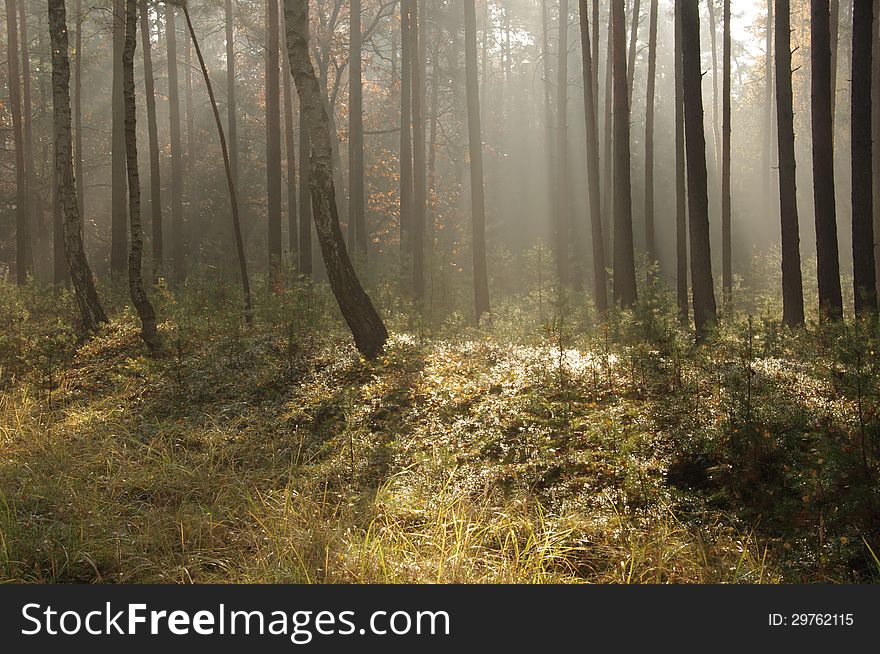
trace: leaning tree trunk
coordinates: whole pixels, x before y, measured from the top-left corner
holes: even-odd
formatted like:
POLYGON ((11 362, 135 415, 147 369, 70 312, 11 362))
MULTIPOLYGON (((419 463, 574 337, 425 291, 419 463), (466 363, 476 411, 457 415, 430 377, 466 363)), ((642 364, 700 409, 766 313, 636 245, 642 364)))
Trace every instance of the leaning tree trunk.
POLYGON ((872 119, 871 97, 872 93, 872 70, 873 0, 854 0, 853 11, 851 144, 852 152, 852 236, 855 310, 857 314, 877 312, 877 293, 874 251, 872 180, 872 145, 871 141, 872 119))
POLYGON ((732 243, 731 222, 732 218, 731 193, 731 36, 731 0, 724 0, 723 9, 723 43, 722 136, 721 171, 722 179, 721 199, 722 211, 721 217, 722 237, 722 278, 723 298, 725 303, 729 303, 732 299, 733 280, 732 271, 732 243))
POLYGON ((675 40, 674 47, 674 56, 675 148, 676 208, 675 230, 676 234, 676 291, 679 319, 686 325, 689 321, 689 300, 687 276, 688 272, 688 241, 686 174, 683 83, 682 58, 681 10, 682 0, 675 0, 674 17, 675 40))
POLYGON ((840 320, 843 314, 839 264, 835 195, 834 156, 832 118, 831 54, 830 15, 829 0, 811 0, 811 102, 812 124, 813 180, 817 259, 817 274, 820 317, 840 320))
POLYGON ((25 158, 23 135, 18 52, 18 31, 16 17, 16 9, 14 0, 5 0, 8 37, 8 72, 10 107, 12 115, 16 170, 16 277, 18 285, 24 285, 33 266, 29 224, 28 193, 26 181, 25 158))
POLYGON ((483 315, 490 312, 488 280, 486 259, 485 210, 479 87, 477 79, 476 22, 475 0, 464 0, 466 84, 470 165, 472 211, 472 234, 473 268, 476 319, 478 324, 483 315))
POLYGON ((152 242, 152 278, 155 284, 162 275, 163 251, 163 242, 160 167, 160 160, 152 59, 148 9, 147 0, 141 0, 140 6, 143 55, 145 79, 145 99, 148 128, 150 171, 150 183, 152 242))
POLYGON ((567 132, 568 72, 568 0, 559 0, 559 22, 558 59, 556 89, 556 164, 555 171, 556 215, 555 219, 557 276, 560 289, 571 283, 568 243, 571 238, 569 219, 570 208, 568 194, 568 136, 567 132))
POLYGON ((804 323, 803 294, 799 244, 799 231, 796 186, 796 167, 794 141, 791 58, 790 41, 790 0, 777 0, 775 30, 777 112, 782 255, 783 322, 791 327, 804 323))
POLYGON ((612 7, 613 63, 613 93, 614 99, 613 124, 614 230, 613 287, 615 300, 625 307, 631 307, 637 300, 633 239, 631 184, 630 123, 629 92, 627 82, 625 37, 626 33, 623 6, 623 2, 614 2, 612 7))
POLYGON ((311 139, 312 149, 311 162, 311 194, 318 237, 330 284, 342 314, 352 333, 358 350, 366 357, 372 359, 380 354, 388 336, 385 326, 370 299, 361 286, 347 253, 339 222, 333 178, 330 122, 320 86, 309 55, 309 13, 308 2, 301 0, 284 0, 284 9, 289 62, 311 139))
POLYGON ((130 229, 130 247, 128 257, 128 276, 130 296, 141 321, 142 327, 141 336, 151 353, 157 353, 162 349, 157 329, 155 312, 145 291, 142 274, 143 243, 140 211, 141 207, 137 149, 137 128, 134 71, 134 57, 136 46, 137 17, 138 11, 137 6, 138 0, 125 0, 125 31, 122 58, 124 118, 128 195, 129 195, 128 210, 130 229))
MULTIPOLYGON (((645 141, 645 243, 649 266, 653 266, 657 260, 655 241, 654 208, 654 111, 656 80, 656 59, 658 8, 658 0, 651 0, 649 24, 648 69, 646 106, 645 141)), ((653 269, 649 269, 649 276, 653 274, 653 269)))
POLYGON ((602 224, 601 203, 599 146, 594 83, 597 79, 594 68, 598 64, 592 57, 596 49, 591 48, 591 40, 587 0, 579 0, 579 9, 583 70, 585 121, 585 127, 587 143, 587 168, 593 260, 594 286, 594 294, 597 311, 601 314, 606 313, 608 306, 604 243, 602 224))
POLYGON ((687 162, 687 190, 689 201, 689 225, 691 252, 691 275, 693 294, 693 306, 697 340, 705 340, 710 327, 716 318, 716 304, 711 265, 706 147, 703 117, 703 105, 701 88, 700 41, 700 26, 698 0, 682 0, 681 15, 683 85, 687 162))
POLYGON ((91 271, 87 262, 82 239, 82 220, 78 208, 72 153, 71 124, 69 47, 64 0, 48 0, 48 16, 52 56, 52 79, 56 178, 64 220, 64 248, 78 305, 85 330, 90 332, 98 329, 100 323, 108 321, 96 292, 91 271))
POLYGON ((265 126, 266 142, 267 206, 267 218, 268 230, 267 239, 269 280, 274 282, 279 276, 282 257, 281 190, 281 155, 279 65, 279 28, 280 24, 278 0, 269 0, 266 4, 266 39, 265 62, 266 122, 265 126))
POLYGON ((113 0, 112 5, 112 66, 111 107, 112 111, 111 134, 111 273, 122 274, 125 270, 127 262, 127 254, 128 229, 126 211, 126 167, 123 87, 122 54, 125 37, 125 0, 113 0))
POLYGON ((250 287, 240 221, 236 188, 232 175, 229 153, 217 104, 208 72, 194 29, 186 4, 182 4, 182 8, 191 40, 197 56, 203 76, 214 116, 224 162, 225 171, 230 199, 233 226, 244 298, 244 313, 246 322, 250 324, 253 319, 253 313, 250 287))

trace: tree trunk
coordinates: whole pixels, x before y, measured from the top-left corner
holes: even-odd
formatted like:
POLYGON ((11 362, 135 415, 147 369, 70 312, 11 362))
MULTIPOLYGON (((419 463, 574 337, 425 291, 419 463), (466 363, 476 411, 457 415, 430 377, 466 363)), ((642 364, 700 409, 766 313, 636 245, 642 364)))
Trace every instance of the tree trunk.
POLYGON ((713 121, 714 151, 715 155, 714 162, 716 167, 716 171, 721 169, 721 153, 722 147, 718 116, 719 116, 718 70, 717 55, 717 34, 715 14, 715 0, 707 0, 709 20, 712 66, 713 98, 713 121))
POLYGON ((722 213, 721 217, 722 235, 722 278, 723 298, 725 303, 729 303, 732 299, 733 282, 732 265, 732 238, 731 173, 731 62, 732 57, 731 46, 731 0, 723 0, 723 66, 722 147, 721 168, 722 182, 721 197, 722 213))
POLYGON ((140 6, 142 42, 145 80, 145 99, 148 128, 150 171, 150 184, 152 239, 152 276, 154 283, 162 276, 163 252, 163 236, 159 146, 151 46, 148 7, 146 0, 141 0, 140 6))
POLYGON ((675 136, 676 217, 675 227, 676 233, 676 291, 678 311, 681 322, 687 326, 689 319, 689 300, 687 276, 688 272, 688 246, 687 201, 685 147, 684 108, 682 54, 681 12, 682 0, 675 0, 674 15, 674 29, 675 33, 674 54, 675 59, 674 68, 675 136))
POLYGON ((682 0, 681 15, 683 88, 687 162, 687 190, 689 201, 689 223, 691 254, 691 278, 693 293, 693 306, 697 340, 701 341, 705 339, 712 324, 716 318, 716 306, 711 265, 706 147, 703 117, 703 105, 701 88, 700 41, 700 24, 698 0, 682 0))
POLYGON ((138 167, 136 106, 134 72, 134 57, 137 39, 137 8, 138 0, 125 0, 125 24, 124 45, 122 53, 123 79, 124 118, 128 195, 129 193, 128 212, 130 224, 130 247, 128 257, 128 276, 130 296, 141 321, 142 327, 141 336, 151 353, 156 354, 161 350, 161 344, 157 330, 155 312, 145 291, 141 272, 143 253, 143 247, 140 208, 140 187, 138 167))
MULTIPOLYGON (((309 162, 311 146, 306 114, 301 99, 299 105, 299 193, 299 273, 304 276, 311 277, 313 272, 312 249, 312 201, 310 193, 311 181, 311 167, 309 162)), ((285 30, 289 34, 291 29, 285 24, 285 30)))
POLYGON ((213 112, 222 154, 230 199, 232 218, 244 298, 244 313, 246 322, 250 324, 253 319, 253 313, 250 287, 240 221, 236 188, 232 176, 230 159, 219 111, 206 65, 199 46, 186 4, 182 8, 192 44, 195 50, 200 66, 213 112))
POLYGON ((33 121, 33 108, 31 84, 31 71, 27 17, 25 9, 25 0, 19 0, 19 10, 20 18, 19 25, 21 36, 20 43, 22 90, 22 119, 25 169, 28 209, 27 208, 30 224, 29 232, 31 239, 31 264, 35 264, 33 252, 34 248, 39 248, 41 228, 43 224, 37 194, 38 182, 36 174, 34 154, 33 121))
POLYGON ((202 233, 201 217, 198 208, 197 194, 195 190, 195 174, 197 163, 195 152, 196 146, 196 139, 194 119, 194 108, 192 70, 192 44, 190 38, 184 38, 184 79, 186 136, 185 183, 187 203, 187 227, 184 239, 184 246, 187 258, 196 259, 200 253, 200 241, 202 233))
POLYGON ((602 214, 603 218, 603 235, 605 239, 605 250, 610 260, 605 265, 613 265, 613 203, 613 105, 612 101, 613 75, 613 52, 614 40, 612 34, 611 8, 609 8, 606 56, 606 69, 604 95, 604 111, 603 180, 602 186, 603 196, 602 214))
POLYGON ((424 113, 425 87, 425 55, 424 40, 425 36, 424 13, 419 17, 419 0, 411 0, 411 18, 410 31, 411 41, 412 93, 413 151, 413 181, 412 250, 412 287, 413 297, 418 307, 423 303, 425 292, 424 267, 424 241, 427 199, 426 162, 426 131, 424 113))
POLYGON ((167 51, 168 91, 170 131, 171 175, 171 229, 173 272, 173 282, 176 287, 182 285, 186 277, 185 242, 183 209, 184 178, 179 93, 177 53, 177 36, 174 4, 165 3, 165 24, 167 51))
POLYGON ((613 91, 614 109, 613 114, 614 186, 614 234, 613 287, 615 301, 627 308, 635 304, 637 297, 633 241, 631 183, 630 122, 629 92, 627 82, 624 8, 622 2, 614 2, 612 6, 613 66, 613 91))
POLYGON ((596 118, 596 137, 598 142, 599 93, 599 72, 600 50, 600 31, 599 27, 600 17, 600 0, 593 0, 592 7, 592 24, 591 45, 592 47, 591 58, 593 66, 593 76, 592 80, 594 104, 594 115, 596 118))
POLYGON ((872 164, 873 180, 873 224, 874 234, 875 280, 876 287, 880 289, 880 0, 874 0, 874 46, 872 55, 873 61, 872 106, 872 122, 873 160, 872 164))
POLYGON ((769 212, 773 204, 772 197, 772 187, 773 167, 771 163, 774 145, 773 126, 773 41, 774 7, 774 0, 767 0, 766 40, 765 45, 765 84, 764 129, 762 153, 762 174, 764 197, 764 205, 769 212))
POLYGON ((836 126, 836 108, 838 53, 839 49, 839 28, 840 6, 840 0, 830 0, 830 32, 831 70, 831 115, 832 133, 834 133, 836 126))
POLYGON ((402 264, 405 270, 410 248, 409 244, 414 200, 411 116, 412 83, 411 20, 411 13, 410 3, 414 0, 401 0, 400 5, 401 37, 400 134, 400 240, 402 264))
POLYGON ((555 221, 557 274, 560 287, 568 286, 571 281, 568 244, 571 238, 569 219, 570 208, 568 194, 568 137, 567 133, 568 73, 568 0, 559 0, 559 20, 558 59, 556 89, 556 167, 555 171, 556 213, 555 221))
POLYGON ((59 182, 56 168, 53 164, 52 190, 53 212, 53 282, 57 285, 69 285, 69 271, 64 250, 64 225, 63 214, 60 195, 58 189, 59 182))
POLYGON ((125 0, 113 0, 112 5, 112 78, 111 173, 111 273, 122 274, 126 269, 128 252, 126 178, 125 142, 122 57, 125 37, 125 0))
POLYGON ((358 251, 365 256, 367 252, 367 240, 365 224, 364 149, 362 59, 362 0, 352 0, 350 10, 349 104, 349 187, 350 197, 349 206, 350 242, 352 249, 356 246, 358 251))
POLYGON ((266 9, 265 91, 266 95, 266 163, 267 187, 268 260, 269 280, 274 282, 279 274, 282 257, 281 196, 281 154, 279 66, 279 9, 278 0, 267 0, 266 9))
POLYGON ((284 0, 284 8, 289 60, 303 113, 306 118, 313 147, 311 159, 311 194, 315 212, 315 221, 320 245, 331 287, 343 316, 352 332, 358 350, 366 357, 372 359, 379 355, 387 339, 387 331, 372 303, 360 284, 347 253, 338 218, 332 167, 332 149, 329 117, 322 97, 322 92, 310 58, 308 45, 309 21, 308 2, 300 0, 284 0))
POLYGON ((225 35, 227 76, 226 83, 228 144, 230 161, 231 174, 240 202, 240 212, 244 214, 243 207, 246 203, 244 189, 239 180, 239 153, 236 88, 236 70, 233 7, 232 0, 225 0, 224 8, 225 35))
POLYGON ((542 32, 542 50, 541 54, 543 78, 543 102, 546 152, 547 156, 547 176, 548 216, 553 217, 557 216, 556 207, 556 196, 554 192, 556 159, 555 158, 555 144, 553 130, 553 121, 551 101, 550 56, 549 27, 547 0, 542 0, 541 6, 542 32))
POLYGON ((820 317, 838 320, 843 319, 836 216, 832 111, 830 9, 828 0, 811 0, 811 100, 814 204, 817 254, 817 276, 820 317))
POLYGON ((19 50, 15 0, 5 0, 8 38, 7 57, 8 72, 9 106, 12 115, 16 170, 16 277, 18 285, 24 285, 33 267, 30 227, 27 179, 23 134, 19 63, 17 54, 19 50))
POLYGON ((75 49, 74 65, 74 89, 75 97, 73 122, 75 131, 74 142, 75 180, 78 185, 76 194, 77 198, 79 215, 84 217, 84 200, 85 196, 83 140, 82 117, 82 23, 83 20, 82 0, 75 0, 76 21, 74 45, 75 49))
MULTIPOLYGON (((82 219, 78 211, 76 187, 72 157, 71 130, 69 47, 64 0, 48 0, 48 13, 52 58, 53 115, 54 120, 55 163, 59 194, 62 207, 64 226, 64 248, 84 329, 88 332, 97 330, 100 323, 108 321, 95 290, 91 271, 87 262, 83 245, 82 230, 82 219)), ((9 35, 14 33, 10 28, 9 35)))
POLYGON ((604 242, 602 225, 599 151, 596 105, 594 93, 596 77, 594 69, 593 49, 591 49, 588 0, 579 0, 579 16, 580 20, 585 116, 585 129, 587 144, 587 169, 593 261, 594 287, 594 297, 597 311, 601 314, 605 314, 608 308, 604 242))
POLYGON ((804 321, 802 280, 800 263, 798 215, 796 189, 796 168, 794 140, 790 38, 790 0, 777 0, 775 28, 777 116, 782 254, 783 322, 790 326, 801 325, 804 321))
MULTIPOLYGON (((657 260, 655 240, 654 209, 654 111, 656 80, 656 60, 657 38, 658 0, 651 0, 649 25, 648 66, 645 135, 645 243, 649 266, 653 266, 657 260)), ((649 272, 649 276, 654 273, 649 272)))
POLYGON ((464 0, 466 82, 471 186, 473 270, 476 320, 478 324, 483 315, 490 312, 488 281, 486 257, 485 214, 485 205, 483 181, 482 140, 481 132, 479 87, 477 77, 476 16, 474 0, 464 0))
POLYGON ((289 252, 291 257, 295 257, 298 252, 299 245, 297 215, 296 148, 294 132, 292 85, 292 76, 287 55, 286 57, 287 47, 286 30, 283 22, 283 14, 280 18, 281 24, 281 64, 282 86, 284 104, 286 157, 287 161, 287 199, 289 252))
POLYGON ((872 78, 873 0, 854 0, 853 13, 851 142, 852 148, 852 232, 855 310, 857 314, 877 312, 877 302, 873 225, 872 170, 873 166, 871 134, 872 126, 872 78))
POLYGON ((640 0, 635 0, 632 10, 630 37, 628 56, 627 81, 629 102, 631 103, 633 95, 634 85, 634 78, 636 65, 636 61, 640 15, 640 0))

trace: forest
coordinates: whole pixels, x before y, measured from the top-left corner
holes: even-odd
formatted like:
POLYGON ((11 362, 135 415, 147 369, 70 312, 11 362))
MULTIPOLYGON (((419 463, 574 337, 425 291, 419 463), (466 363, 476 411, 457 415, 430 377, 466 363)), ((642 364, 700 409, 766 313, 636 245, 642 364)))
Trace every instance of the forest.
POLYGON ((880 0, 4 0, 0 60, 0 582, 273 583, 878 583, 880 574, 880 0))

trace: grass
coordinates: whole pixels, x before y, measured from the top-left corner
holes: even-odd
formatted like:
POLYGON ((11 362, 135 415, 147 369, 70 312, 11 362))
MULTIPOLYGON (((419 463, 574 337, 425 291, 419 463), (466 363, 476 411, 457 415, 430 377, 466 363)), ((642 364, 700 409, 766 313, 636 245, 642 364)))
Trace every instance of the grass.
POLYGON ((715 348, 697 350, 663 313, 617 318, 607 329, 588 327, 583 316, 529 329, 520 308, 499 308, 494 326, 480 331, 457 324, 408 331, 408 319, 391 317, 392 337, 382 358, 370 363, 357 356, 323 292, 295 290, 265 301, 251 330, 216 307, 211 289, 158 298, 166 356, 147 358, 131 311, 115 310, 113 322, 85 344, 58 327, 68 319, 69 303, 42 303, 5 284, 0 295, 23 316, 6 335, 0 418, 0 579, 11 582, 602 583, 757 583, 870 580, 877 572, 870 482, 849 483, 853 496, 834 496, 836 485, 857 472, 861 442, 873 443, 874 387, 852 385, 872 371, 864 356, 858 372, 824 375, 821 361, 800 356, 825 337, 818 332, 791 340, 774 328, 732 321, 719 333, 715 348), (693 480, 687 472, 692 461, 705 461, 693 480))

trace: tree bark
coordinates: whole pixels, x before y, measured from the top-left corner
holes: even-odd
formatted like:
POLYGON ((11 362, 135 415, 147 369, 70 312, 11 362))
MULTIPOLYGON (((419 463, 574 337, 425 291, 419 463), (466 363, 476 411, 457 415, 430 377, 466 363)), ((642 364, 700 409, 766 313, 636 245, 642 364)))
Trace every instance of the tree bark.
POLYGON ((606 58, 606 69, 604 95, 603 184, 602 182, 603 198, 602 212, 603 220, 603 235, 605 239, 605 250, 609 259, 606 265, 613 265, 613 202, 613 105, 612 101, 613 91, 613 51, 614 41, 612 34, 611 8, 609 6, 606 58))
POLYGON ((226 80, 227 114, 228 146, 229 151, 231 175, 240 201, 240 211, 243 219, 244 210, 242 207, 246 204, 244 188, 239 179, 239 152, 236 80, 236 65, 234 31, 233 8, 232 0, 225 0, 224 8, 225 37, 227 74, 226 80))
POLYGON ((597 79, 594 69, 593 48, 591 48, 588 0, 579 0, 579 10, 584 91, 585 129, 587 144, 587 175, 593 260, 594 296, 597 311, 601 314, 606 314, 608 307, 604 243, 602 225, 599 148, 594 83, 597 79))
POLYGON ((681 10, 682 0, 675 0, 674 14, 674 27, 675 33, 674 58, 675 147, 676 207, 675 229, 676 233, 676 292, 679 317, 681 322, 686 325, 689 321, 688 264, 688 243, 686 171, 685 147, 684 107, 682 57, 681 10))
POLYGON ((349 221, 350 225, 349 232, 352 237, 349 241, 352 249, 356 248, 364 256, 367 252, 367 239, 365 225, 364 152, 362 56, 362 0, 352 0, 350 10, 349 102, 349 221))
POLYGON ((774 144, 773 129, 774 125, 773 120, 773 35, 774 13, 774 0, 767 0, 766 38, 765 45, 765 84, 764 129, 762 153, 762 174, 764 197, 764 205, 769 212, 773 204, 772 197, 772 187, 773 167, 771 163, 774 144))
POLYGON ((156 354, 161 350, 161 344, 157 330, 155 313, 146 293, 141 272, 143 253, 143 246, 140 209, 140 189, 137 148, 137 129, 134 72, 134 57, 137 39, 137 28, 138 0, 125 0, 125 22, 124 45, 122 53, 123 79, 124 118, 128 193, 129 197, 128 212, 130 227, 130 245, 128 257, 128 276, 130 296, 141 321, 141 336, 151 353, 156 354))
POLYGON ((633 239, 631 183, 630 122, 629 91, 627 81, 624 7, 622 2, 614 2, 612 6, 613 64, 613 92, 614 108, 613 115, 614 236, 613 287, 615 300, 626 308, 633 306, 637 300, 633 239))
POLYGON ((471 186, 473 271, 476 319, 478 324, 483 315, 490 312, 488 280, 486 258, 485 211, 479 89, 477 77, 476 20, 475 0, 464 0, 466 82, 471 186))
POLYGON ((723 0, 723 46, 722 131, 721 173, 722 177, 721 200, 722 252, 722 277, 723 299, 726 304, 731 302, 733 290, 732 255, 732 238, 731 167, 731 62, 732 57, 731 46, 731 0, 723 0))
POLYGON ((281 67, 285 122, 285 137, 287 168, 288 245, 291 258, 297 256, 299 245, 299 239, 297 217, 296 146, 294 132, 292 85, 292 75, 286 54, 287 50, 286 30, 284 26, 284 19, 282 14, 281 19, 281 67))
POLYGON ((858 314, 877 312, 877 295, 873 224, 873 164, 871 135, 872 125, 872 100, 873 8, 874 0, 854 0, 853 11, 851 143, 852 151, 852 232, 855 312, 858 314))
POLYGON ((163 228, 162 219, 160 159, 154 83, 151 47, 148 7, 146 0, 141 0, 140 7, 140 14, 145 81, 145 99, 148 129, 150 170, 150 187, 152 242, 152 277, 154 284, 162 276, 163 254, 163 228))
POLYGON ((817 257, 817 274, 820 317, 839 320, 843 317, 836 216, 832 112, 830 8, 828 0, 811 0, 811 88, 813 183, 817 257))
POLYGON ((214 116, 224 163, 233 221, 233 227, 239 264, 244 300, 244 314, 246 322, 250 324, 253 320, 253 313, 250 286, 241 228, 236 189, 232 176, 230 159, 224 132, 208 71, 197 40, 192 22, 186 4, 182 8, 191 41, 198 59, 214 116))
POLYGON ((9 107, 12 115, 16 170, 16 277, 18 285, 24 285, 33 267, 27 182, 23 134, 19 62, 18 57, 19 47, 15 0, 5 0, 8 40, 8 55, 7 59, 8 71, 9 107))
POLYGON ((711 264, 708 193, 703 105, 701 88, 700 41, 700 25, 698 0, 682 0, 681 15, 683 88, 687 162, 687 190, 689 201, 689 224, 691 255, 691 280, 693 292, 693 306, 697 340, 704 341, 716 317, 716 305, 711 264))
POLYGON ((556 194, 554 193, 556 160, 555 155, 555 145, 553 129, 553 121, 551 101, 551 83, 549 27, 547 0, 542 0, 541 6, 542 48, 541 54, 543 78, 543 99, 545 140, 547 159, 547 179, 548 215, 555 218, 557 214, 556 205, 556 194))
POLYGON ((571 239, 571 227, 569 223, 570 208, 568 194, 568 127, 567 123, 568 83, 568 0, 560 0, 558 23, 559 28, 557 78, 556 83, 556 166, 555 174, 556 210, 555 222, 557 275, 560 287, 567 287, 571 281, 568 243, 571 239))
POLYGON ((715 0, 707 0, 710 36, 712 65, 713 99, 713 109, 714 161, 716 171, 720 170, 722 166, 721 161, 722 153, 721 137, 718 118, 719 112, 718 72, 717 51, 717 33, 715 13, 715 0))
POLYGON ((832 132, 836 131, 836 112, 837 80, 838 57, 839 47, 839 29, 840 7, 840 0, 830 0, 830 38, 831 64, 831 114, 832 132))
POLYGON ((85 215, 84 210, 85 187, 84 180, 84 163, 82 117, 82 23, 83 19, 82 6, 82 0, 76 0, 75 4, 76 18, 76 23, 74 43, 75 51, 74 64, 74 91, 75 97, 73 123, 75 133, 74 138, 74 152, 75 180, 78 185, 77 192, 78 211, 81 217, 85 215))
POLYGON ((315 212, 315 221, 320 245, 331 287, 343 316, 352 332, 358 350, 366 357, 372 359, 379 355, 387 339, 387 331, 372 303, 360 284, 347 253, 339 222, 333 178, 330 124, 321 89, 310 58, 308 46, 309 22, 308 2, 300 0, 284 0, 284 8, 289 60, 304 116, 306 117, 312 144, 311 169, 311 194, 315 212))
POLYGON ((796 189, 796 168, 794 140, 790 38, 790 0, 777 0, 775 26, 776 82, 779 168, 782 254, 783 322, 790 326, 801 325, 804 321, 803 295, 799 245, 799 231, 796 189))
POLYGON ((128 251, 127 217, 125 141, 122 58, 125 36, 125 0, 113 0, 112 5, 112 71, 111 104, 112 108, 111 141, 111 273, 122 274, 126 270, 128 251))
POLYGON ((192 73, 193 69, 192 58, 192 44, 190 38, 184 38, 184 93, 186 137, 185 180, 186 195, 187 223, 183 246, 187 257, 191 259, 197 258, 200 253, 200 241, 202 234, 202 225, 195 188, 195 174, 197 163, 195 152, 196 145, 192 73))
POLYGON ((281 192, 281 154, 279 64, 279 29, 280 21, 278 0, 267 0, 266 11, 265 89, 266 93, 266 169, 267 180, 268 266, 270 282, 276 280, 280 270, 282 255, 281 192))
MULTIPOLYGON (((309 161, 311 148, 307 118, 301 99, 299 105, 299 201, 299 273, 304 276, 311 277, 313 272, 312 249, 312 201, 310 193, 311 181, 311 167, 309 161)), ((285 30, 289 33, 289 29, 286 25, 285 30)))
POLYGON ((875 281, 876 287, 880 289, 880 0, 874 0, 874 44, 872 56, 873 72, 872 95, 872 121, 873 161, 872 165, 873 179, 873 223, 874 235, 875 281))
POLYGON ((82 218, 79 214, 72 156, 71 128, 69 47, 64 0, 48 0, 48 16, 52 57, 53 114, 55 150, 55 166, 64 224, 64 249, 84 329, 88 332, 96 331, 102 322, 108 321, 97 295, 83 246, 82 229, 82 218))
POLYGON ((170 129, 171 177, 171 231, 173 270, 173 282, 176 287, 182 285, 186 277, 185 242, 185 229, 183 211, 184 177, 179 94, 177 51, 177 35, 174 4, 165 3, 165 27, 167 51, 168 91, 170 129))
POLYGON ((424 255, 427 194, 426 167, 426 130, 424 112, 425 90, 425 55, 424 40, 425 34, 424 15, 419 16, 419 0, 411 0, 411 16, 410 33, 411 39, 412 95, 413 151, 413 204, 411 245, 412 249, 412 293, 417 306, 421 306, 424 300, 425 290, 424 255))
POLYGON ((31 253, 32 266, 34 262, 33 249, 39 247, 43 221, 37 195, 38 182, 36 172, 34 154, 33 119, 33 110, 29 40, 27 26, 27 16, 25 8, 25 0, 19 0, 19 10, 20 16, 19 27, 21 35, 20 42, 22 94, 22 117, 25 169, 29 223, 30 221, 31 253))
POLYGON ((645 243, 649 266, 653 266, 657 260, 655 240, 654 191, 654 110, 656 83, 656 60, 657 38, 658 0, 651 0, 649 25, 648 64, 645 135, 645 243))
POLYGON ((632 102, 637 51, 641 4, 640 0, 635 0, 632 10, 630 38, 628 53, 627 81, 629 102, 632 102))
POLYGON ((400 136, 400 240, 402 264, 405 268, 410 249, 411 222, 414 202, 412 137, 411 122, 412 77, 411 26, 411 12, 410 3, 414 0, 401 0, 400 5, 401 35, 400 136))

